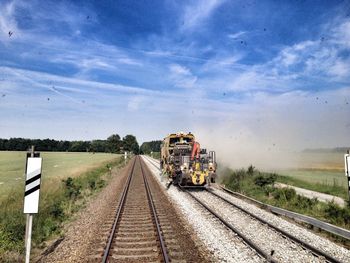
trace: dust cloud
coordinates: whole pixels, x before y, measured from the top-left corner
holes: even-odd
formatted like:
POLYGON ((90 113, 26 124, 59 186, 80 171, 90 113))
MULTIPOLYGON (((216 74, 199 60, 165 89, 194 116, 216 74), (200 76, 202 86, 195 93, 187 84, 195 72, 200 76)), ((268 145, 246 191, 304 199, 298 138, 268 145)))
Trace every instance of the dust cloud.
POLYGON ((223 118, 213 119, 210 127, 206 122, 198 121, 193 126, 193 131, 203 148, 216 151, 218 162, 233 168, 248 167, 251 163, 260 170, 276 171, 290 169, 318 168, 335 167, 341 169, 343 161, 342 153, 335 156, 320 154, 309 155, 302 150, 309 148, 329 148, 350 146, 349 128, 347 126, 350 114, 350 107, 344 103, 344 98, 349 97, 350 89, 345 89, 332 92, 320 92, 312 94, 300 92, 279 96, 261 96, 249 102, 242 103, 229 110, 223 118), (327 104, 321 103, 315 98, 322 98, 327 99, 327 104))

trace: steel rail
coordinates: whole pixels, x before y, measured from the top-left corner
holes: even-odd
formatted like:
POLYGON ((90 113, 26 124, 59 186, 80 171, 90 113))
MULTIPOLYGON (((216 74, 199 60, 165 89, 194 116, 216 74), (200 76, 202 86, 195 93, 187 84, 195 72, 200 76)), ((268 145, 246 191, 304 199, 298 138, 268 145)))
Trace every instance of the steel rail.
POLYGON ((261 208, 274 214, 286 217, 300 223, 304 223, 316 228, 320 229, 326 232, 339 236, 348 240, 350 240, 350 231, 346 229, 330 224, 314 218, 284 209, 263 203, 252 198, 244 195, 240 193, 234 192, 224 187, 219 185, 220 189, 235 197, 253 204, 261 208))
POLYGON ((227 227, 234 232, 249 246, 254 249, 257 253, 268 261, 269 262, 276 263, 278 262, 273 259, 272 260, 271 255, 270 255, 262 250, 257 244, 252 241, 246 236, 232 225, 229 223, 214 211, 196 197, 190 192, 188 191, 184 188, 180 186, 180 189, 188 194, 202 206, 218 219, 227 227))
POLYGON ((159 166, 157 166, 151 158, 152 157, 149 157, 145 155, 144 155, 146 160, 148 160, 151 165, 152 165, 159 170, 161 170, 159 166))
POLYGON ((118 223, 123 209, 124 207, 127 194, 133 174, 136 162, 136 156, 133 164, 132 167, 132 168, 125 185, 117 211, 116 215, 111 232, 105 249, 102 261, 104 263, 108 262, 108 259, 109 255, 116 229, 118 223))
POLYGON ((166 248, 164 240, 162 234, 158 217, 154 203, 152 196, 152 194, 144 171, 142 163, 143 163, 142 159, 139 157, 142 175, 144 180, 144 182, 146 189, 148 199, 153 215, 153 216, 157 230, 157 235, 161 246, 161 250, 164 262, 167 263, 169 263, 170 262, 168 254, 166 248))
POLYGON ((246 209, 239 206, 235 204, 229 200, 213 192, 212 190, 206 189, 206 191, 226 202, 231 205, 247 214, 251 217, 259 221, 280 233, 287 238, 288 238, 299 244, 305 249, 310 250, 314 255, 323 257, 329 262, 336 263, 340 263, 342 262, 328 254, 309 244, 294 236, 290 234, 284 230, 276 226, 275 226, 264 219, 252 213, 246 209))

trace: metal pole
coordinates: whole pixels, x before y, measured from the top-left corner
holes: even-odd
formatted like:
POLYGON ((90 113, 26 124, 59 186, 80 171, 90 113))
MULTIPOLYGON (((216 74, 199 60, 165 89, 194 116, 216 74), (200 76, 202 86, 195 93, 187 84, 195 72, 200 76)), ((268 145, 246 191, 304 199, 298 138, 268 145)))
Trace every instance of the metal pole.
MULTIPOLYGON (((345 167, 345 169, 347 172, 348 189, 348 194, 349 198, 348 202, 348 206, 350 206, 350 171, 347 171, 347 167, 345 167)), ((350 150, 347 150, 347 154, 349 154, 350 152, 350 150)), ((345 164, 346 166, 346 163, 345 164)))
MULTIPOLYGON (((31 240, 32 230, 32 222, 33 218, 32 214, 27 214, 26 217, 26 225, 25 242, 25 246, 26 252, 25 263, 29 263, 30 261, 31 240)), ((34 146, 31 146, 31 152, 30 150, 31 157, 34 157, 34 146)))
POLYGON ((25 247, 27 247, 27 243, 28 233, 29 227, 28 229, 29 223, 29 214, 26 214, 26 223, 25 238, 25 247))
POLYGON ((27 214, 28 218, 28 229, 26 245, 26 254, 25 263, 29 263, 30 261, 30 256, 31 244, 32 228, 32 221, 33 217, 32 214, 27 214))
POLYGON ((348 196, 349 194, 348 206, 350 206, 350 178, 348 175, 347 179, 348 183, 348 196))

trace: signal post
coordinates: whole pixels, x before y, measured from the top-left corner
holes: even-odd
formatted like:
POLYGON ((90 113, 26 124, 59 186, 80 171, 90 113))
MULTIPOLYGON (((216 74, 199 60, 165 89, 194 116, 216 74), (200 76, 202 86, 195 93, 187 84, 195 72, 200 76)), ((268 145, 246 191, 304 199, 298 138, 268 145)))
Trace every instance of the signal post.
POLYGON ((344 155, 345 167, 345 175, 347 178, 348 191, 349 197, 348 205, 350 206, 350 154, 348 149, 347 154, 344 155))
POLYGON ((38 213, 40 190, 41 178, 41 174, 42 158, 40 158, 40 153, 34 151, 34 146, 31 146, 31 152, 27 153, 25 174, 26 176, 25 180, 24 199, 24 209, 23 211, 26 216, 25 248, 26 252, 25 257, 25 263, 29 263, 30 259, 31 243, 32 229, 33 215, 38 213))

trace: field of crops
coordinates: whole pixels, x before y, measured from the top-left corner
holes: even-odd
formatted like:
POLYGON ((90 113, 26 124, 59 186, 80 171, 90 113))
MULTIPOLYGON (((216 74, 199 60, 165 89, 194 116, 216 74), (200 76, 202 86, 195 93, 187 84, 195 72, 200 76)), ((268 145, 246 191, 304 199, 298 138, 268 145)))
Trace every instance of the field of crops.
MULTIPOLYGON (((65 178, 69 176, 74 176, 93 168, 104 162, 110 161, 118 156, 117 154, 97 153, 96 154, 88 153, 53 152, 42 152, 41 155, 43 158, 42 177, 43 183, 50 181, 50 178, 65 178)), ((26 152, 10 152, 0 151, 0 199, 7 195, 11 189, 16 189, 24 185, 24 175, 26 152)))
POLYGON ((281 175, 290 176, 297 179, 305 181, 311 183, 315 183, 329 185, 347 186, 347 180, 345 176, 344 177, 344 172, 339 171, 325 170, 289 170, 285 171, 281 171, 281 175))
POLYGON ((327 153, 324 152, 320 153, 301 153, 296 159, 296 164, 294 168, 278 170, 277 173, 286 177, 284 180, 278 180, 285 183, 312 190, 335 195, 345 198, 347 198, 347 179, 344 174, 344 154, 340 153, 327 153))

